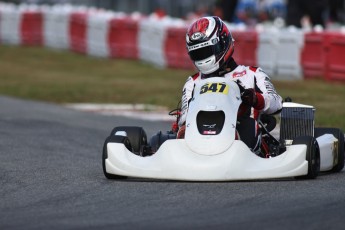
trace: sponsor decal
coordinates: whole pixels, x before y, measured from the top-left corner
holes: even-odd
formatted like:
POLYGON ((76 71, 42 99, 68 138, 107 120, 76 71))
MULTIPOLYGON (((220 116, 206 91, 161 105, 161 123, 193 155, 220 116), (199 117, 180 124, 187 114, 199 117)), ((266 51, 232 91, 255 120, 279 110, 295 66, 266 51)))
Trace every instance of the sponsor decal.
POLYGON ((198 32, 197 32, 193 34, 192 33, 191 40, 196 41, 194 40, 198 40, 206 36, 205 35, 205 34, 198 32))
POLYGON ((241 77, 245 75, 246 75, 246 70, 242 70, 244 71, 238 72, 233 73, 233 76, 231 77, 236 78, 241 77))
POLYGON ((277 100, 281 99, 280 98, 280 97, 277 93, 273 85, 269 79, 270 78, 266 77, 264 83, 267 90, 267 93, 271 95, 277 100))
POLYGON ((209 93, 219 93, 228 94, 229 88, 229 86, 225 83, 207 83, 203 85, 200 90, 200 94, 209 93))
POLYGON ((203 127, 205 127, 211 129, 215 128, 216 124, 209 125, 205 125, 204 123, 203 127))
POLYGON ((216 131, 212 131, 211 130, 207 131, 203 131, 203 134, 206 135, 215 135, 216 133, 216 131))
POLYGON ((187 45, 187 47, 188 51, 190 51, 201 48, 208 46, 214 45, 219 42, 219 39, 217 38, 212 39, 211 41, 207 41, 202 43, 190 46, 187 45))
POLYGON ((187 45, 188 51, 190 51, 204 47, 211 45, 212 45, 212 43, 208 41, 206 42, 204 42, 196 45, 188 46, 187 45))

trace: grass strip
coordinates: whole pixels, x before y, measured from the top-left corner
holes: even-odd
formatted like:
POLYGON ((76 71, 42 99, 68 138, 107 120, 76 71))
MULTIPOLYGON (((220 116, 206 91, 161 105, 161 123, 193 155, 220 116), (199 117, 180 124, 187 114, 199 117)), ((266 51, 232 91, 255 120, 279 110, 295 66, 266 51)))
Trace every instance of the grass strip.
MULTIPOLYGON (((39 47, 25 47, 0 45, 0 94, 22 98, 59 103, 79 103, 83 102, 100 103, 111 103, 148 104, 164 106, 170 109, 174 109, 181 96, 181 91, 187 77, 194 72, 189 70, 167 69, 157 68, 149 64, 136 60, 108 59, 96 58, 81 55, 66 51, 51 50, 39 47)), ((317 126, 338 127, 345 131, 345 84, 329 82, 317 80, 291 81, 273 81, 279 94, 283 97, 290 96, 295 102, 313 105, 317 109, 315 122, 317 126)))

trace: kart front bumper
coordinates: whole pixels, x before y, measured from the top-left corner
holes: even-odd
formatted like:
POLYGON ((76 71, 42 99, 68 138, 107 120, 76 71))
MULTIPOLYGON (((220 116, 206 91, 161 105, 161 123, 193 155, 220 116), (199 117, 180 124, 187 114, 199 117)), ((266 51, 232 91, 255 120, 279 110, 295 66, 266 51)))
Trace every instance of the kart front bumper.
POLYGON ((108 157, 105 162, 106 172, 112 174, 132 177, 162 179, 193 181, 220 181, 251 180, 277 178, 284 178, 305 175, 308 173, 308 163, 306 160, 306 145, 293 145, 288 148, 286 152, 274 158, 261 158, 252 153, 242 141, 235 141, 228 150, 220 154, 209 156, 196 153, 190 150, 186 144, 184 139, 178 139, 174 140, 167 140, 154 155, 145 157, 138 156, 132 153, 121 143, 108 143, 107 147, 108 157))

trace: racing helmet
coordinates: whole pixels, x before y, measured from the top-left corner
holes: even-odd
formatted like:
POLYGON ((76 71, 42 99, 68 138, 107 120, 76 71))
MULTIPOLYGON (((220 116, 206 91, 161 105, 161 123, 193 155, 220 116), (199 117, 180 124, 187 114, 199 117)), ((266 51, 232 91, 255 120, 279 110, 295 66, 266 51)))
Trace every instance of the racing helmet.
POLYGON ((233 53, 234 49, 234 40, 230 32, 224 22, 218 17, 213 16, 211 17, 203 17, 197 20, 191 24, 187 31, 186 36, 186 45, 189 56, 198 70, 204 74, 209 74, 214 72, 223 67, 225 63, 229 60, 233 53))

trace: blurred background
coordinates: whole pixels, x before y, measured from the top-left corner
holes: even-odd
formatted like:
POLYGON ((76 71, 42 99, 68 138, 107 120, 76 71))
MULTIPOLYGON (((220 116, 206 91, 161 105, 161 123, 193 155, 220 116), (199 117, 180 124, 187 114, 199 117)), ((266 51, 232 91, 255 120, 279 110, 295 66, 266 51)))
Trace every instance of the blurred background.
POLYGON ((219 16, 228 22, 243 23, 247 25, 253 25, 257 23, 273 22, 278 19, 278 23, 284 22, 287 26, 292 25, 299 27, 322 25, 323 27, 332 26, 345 23, 345 0, 172 0, 78 0, 6 0, 2 2, 23 3, 50 4, 67 3, 78 6, 82 5, 129 13, 136 11, 146 15, 156 12, 161 15, 166 15, 186 19, 190 19, 201 16, 210 15, 215 15, 219 16))

